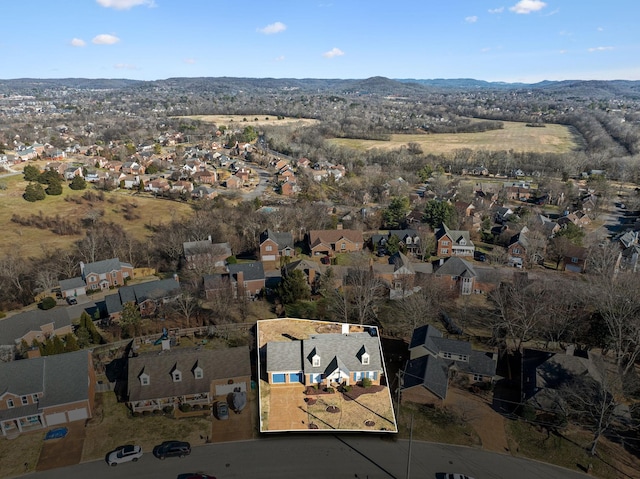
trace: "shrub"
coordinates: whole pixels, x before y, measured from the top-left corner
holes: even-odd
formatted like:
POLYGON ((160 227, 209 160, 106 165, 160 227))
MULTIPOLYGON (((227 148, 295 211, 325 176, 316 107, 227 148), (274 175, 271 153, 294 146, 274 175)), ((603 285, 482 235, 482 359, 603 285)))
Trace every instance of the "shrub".
POLYGON ((352 386, 350 385, 344 385, 342 388, 343 392, 350 392, 352 390, 352 386))
POLYGON ((143 416, 146 417, 151 415, 151 411, 149 410, 144 410, 142 413, 143 416))
POLYGON ((57 305, 55 304, 57 304, 55 299, 51 297, 46 297, 42 299, 38 306, 40 310, 47 310, 51 309, 57 305))
POLYGON ((174 408, 173 406, 169 405, 165 406, 164 405, 163 412, 166 414, 171 414, 173 412, 174 408))
POLYGON ((326 392, 330 394, 334 394, 336 392, 334 388, 332 387, 327 387, 326 390, 326 392))
POLYGON ((362 387, 367 388, 371 387, 372 386, 372 382, 370 378, 363 378, 361 382, 362 383, 362 387))
POLYGON ((197 411, 201 410, 201 406, 200 404, 197 404, 193 405, 192 409, 195 411, 197 411))
POLYGON ((156 416, 158 416, 162 414, 162 410, 158 409, 154 409, 153 411, 153 415, 156 416))
POLYGON ((190 404, 184 403, 186 404, 181 404, 179 408, 180 408, 180 411, 185 412, 189 412, 192 410, 192 406, 190 404))

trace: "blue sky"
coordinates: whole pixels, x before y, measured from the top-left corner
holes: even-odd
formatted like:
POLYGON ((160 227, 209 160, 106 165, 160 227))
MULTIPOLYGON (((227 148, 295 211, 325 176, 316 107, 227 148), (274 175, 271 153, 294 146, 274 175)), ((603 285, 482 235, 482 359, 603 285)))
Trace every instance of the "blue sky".
POLYGON ((639 0, 385 0, 250 0, 236 1, 204 0, 3 0, 0 45, 0 78, 122 78, 154 80, 172 77, 222 76, 264 78, 344 78, 356 79, 380 76, 391 78, 472 78, 491 81, 524 82, 572 79, 640 79, 640 39, 637 22, 640 12, 639 0))

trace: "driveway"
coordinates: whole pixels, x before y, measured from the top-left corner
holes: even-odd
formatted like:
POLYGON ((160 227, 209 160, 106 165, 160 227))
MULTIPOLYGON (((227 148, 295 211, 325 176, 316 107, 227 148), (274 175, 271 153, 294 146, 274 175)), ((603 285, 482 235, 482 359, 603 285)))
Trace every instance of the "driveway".
POLYGON ((80 463, 85 437, 85 421, 76 421, 63 425, 69 430, 65 438, 47 440, 43 440, 43 444, 36 469, 38 471, 43 471, 73 465, 80 463))
POLYGON ((248 398, 246 406, 241 413, 237 414, 230 410, 228 420, 219 420, 212 413, 212 431, 208 442, 217 443, 249 440, 254 438, 254 434, 257 430, 257 404, 255 400, 248 398))
POLYGON ((273 386, 270 388, 268 421, 265 428, 270 431, 282 431, 308 429, 308 420, 307 407, 304 401, 305 397, 304 393, 305 387, 301 384, 296 385, 283 385, 273 386))

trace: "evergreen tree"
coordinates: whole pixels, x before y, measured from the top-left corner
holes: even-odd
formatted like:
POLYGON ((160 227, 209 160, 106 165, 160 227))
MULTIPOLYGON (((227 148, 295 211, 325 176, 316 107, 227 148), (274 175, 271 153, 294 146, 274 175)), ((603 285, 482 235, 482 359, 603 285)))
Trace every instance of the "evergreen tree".
POLYGON ((80 349, 78 342, 76 338, 72 333, 67 333, 69 334, 65 335, 64 342, 64 351, 67 352, 71 352, 76 351, 80 349))
POLYGON ((399 229, 404 227, 406 222, 406 217, 410 210, 410 202, 408 197, 400 196, 402 197, 394 197, 387 208, 383 212, 383 219, 386 227, 390 229, 399 229))
POLYGON ((25 180, 30 182, 37 181, 40 176, 41 172, 40 171, 36 166, 32 165, 26 165, 23 170, 24 178, 25 180))
POLYGON ((44 200, 46 195, 43 187, 38 183, 29 183, 25 189, 25 193, 23 195, 24 199, 30 202, 34 202, 44 200))
POLYGON ((452 204, 445 201, 431 200, 427 202, 425 209, 424 220, 432 229, 440 228, 443 223, 450 227, 455 227, 453 223, 457 223, 457 213, 454 206, 452 204))
POLYGON ((85 179, 82 176, 78 175, 74 177, 74 178, 69 185, 69 188, 73 190, 82 190, 86 189, 87 184, 85 179))
POLYGON ((123 305, 123 309, 121 314, 120 323, 123 329, 123 331, 127 337, 133 337, 138 334, 141 321, 141 314, 137 306, 134 302, 128 302, 123 305))
POLYGON ((48 186, 45 191, 47 195, 61 195, 63 191, 62 184, 62 182, 58 179, 51 178, 49 182, 48 186))
POLYGON ((311 292, 304 273, 300 270, 292 270, 283 277, 278 290, 280 298, 284 304, 289 304, 294 303, 299 300, 305 300, 310 299, 311 292))

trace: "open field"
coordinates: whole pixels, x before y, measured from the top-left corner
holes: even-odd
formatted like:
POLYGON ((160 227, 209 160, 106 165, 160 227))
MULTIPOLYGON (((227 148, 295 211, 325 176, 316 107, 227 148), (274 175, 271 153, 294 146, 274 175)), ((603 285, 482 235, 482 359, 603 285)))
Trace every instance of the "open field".
POLYGON ((390 141, 351 139, 339 138, 328 140, 330 143, 363 151, 376 148, 386 150, 397 149, 410 143, 419 144, 424 154, 446 154, 462 149, 497 151, 509 151, 545 153, 565 153, 578 148, 578 144, 571 128, 563 125, 553 124, 548 124, 543 128, 526 127, 524 123, 503 121, 504 129, 475 133, 408 134, 393 134, 390 141))
POLYGON ((65 184, 63 188, 63 194, 59 196, 48 196, 42 201, 31 203, 23 199, 22 195, 27 184, 21 174, 2 178, 1 181, 8 186, 5 190, 0 190, 0 226, 5 232, 5 239, 0 246, 0 256, 13 252, 17 252, 26 257, 40 256, 43 248, 52 249, 59 248, 66 249, 73 242, 82 238, 84 233, 77 235, 59 235, 47 229, 19 225, 10 221, 14 214, 23 217, 40 214, 44 217, 59 217, 69 220, 75 224, 93 210, 102 211, 104 221, 120 224, 136 239, 143 240, 151 234, 145 225, 170 221, 174 217, 181 217, 190 213, 190 205, 183 203, 140 196, 128 191, 118 191, 105 193, 105 201, 88 201, 79 199, 88 191, 97 192, 90 186, 84 191, 73 191, 65 184), (124 208, 132 204, 131 209, 138 218, 130 220, 124 219, 124 208), (78 202, 65 200, 65 198, 78 200, 78 202))
POLYGON ((276 116, 261 114, 252 114, 248 115, 193 115, 174 118, 183 118, 200 121, 206 123, 211 123, 217 126, 223 125, 229 127, 239 124, 243 126, 273 126, 310 125, 317 123, 319 120, 310 119, 285 117, 279 120, 276 116))

